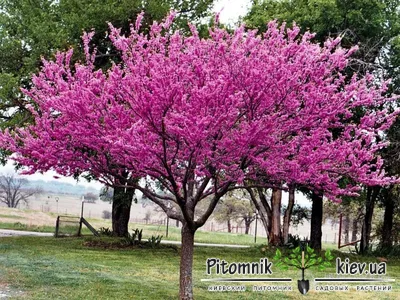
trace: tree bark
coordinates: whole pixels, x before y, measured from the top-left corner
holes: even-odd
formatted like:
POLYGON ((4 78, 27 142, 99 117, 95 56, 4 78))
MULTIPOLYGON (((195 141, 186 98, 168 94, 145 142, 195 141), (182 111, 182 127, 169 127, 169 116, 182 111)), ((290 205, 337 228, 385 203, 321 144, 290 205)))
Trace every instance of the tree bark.
POLYGON ((372 220, 375 202, 380 190, 380 187, 376 186, 372 187, 368 187, 367 190, 367 195, 366 199, 364 219, 363 222, 361 239, 360 246, 360 252, 361 254, 365 254, 368 252, 370 244, 370 238, 372 226, 372 220))
POLYGON ((349 213, 346 213, 345 215, 344 222, 344 226, 345 244, 348 244, 349 243, 349 239, 350 223, 350 217, 349 213))
POLYGON ((395 207, 393 199, 393 195, 391 191, 390 190, 388 194, 387 192, 387 197, 385 200, 385 206, 384 219, 382 231, 381 242, 381 246, 382 248, 387 250, 391 248, 393 244, 392 234, 393 224, 394 207, 395 207))
POLYGON ((250 216, 244 220, 245 226, 245 234, 249 234, 250 226, 252 221, 252 217, 250 216))
POLYGON ((258 192, 261 204, 263 208, 266 213, 267 226, 266 230, 267 229, 268 240, 270 240, 270 236, 272 231, 272 220, 273 216, 272 207, 273 203, 272 202, 272 198, 273 194, 271 197, 271 206, 269 205, 267 200, 263 191, 263 189, 259 188, 258 187, 258 192))
POLYGON ((265 209, 261 203, 257 201, 257 199, 256 195, 252 189, 247 189, 250 195, 250 197, 258 213, 258 217, 262 222, 267 235, 268 240, 269 238, 269 229, 268 223, 269 223, 268 219, 268 215, 265 209))
POLYGON ((271 202, 272 210, 271 227, 271 231, 269 237, 269 245, 275 246, 279 246, 282 244, 281 223, 281 205, 282 191, 277 189, 273 189, 271 202))
POLYGON ((288 205, 285 211, 283 222, 283 243, 286 244, 288 243, 289 237, 289 231, 290 223, 294 205, 295 199, 295 189, 291 187, 289 189, 288 205))
POLYGON ((245 234, 249 235, 247 234, 249 234, 250 226, 247 224, 246 223, 245 230, 245 234))
POLYGON ((190 229, 186 222, 182 223, 181 238, 181 249, 180 272, 180 300, 193 300, 193 289, 192 284, 193 280, 192 275, 193 255, 194 251, 194 237, 195 231, 190 229))
POLYGON ((115 187, 114 190, 113 200, 112 207, 112 229, 114 235, 120 237, 127 236, 128 232, 128 227, 130 215, 132 200, 134 193, 134 189, 130 188, 119 187, 115 187))
POLYGON ((353 242, 357 240, 358 230, 358 219, 356 216, 353 220, 352 225, 352 236, 351 241, 353 242))
POLYGON ((322 193, 316 194, 318 193, 314 192, 312 194, 312 205, 311 224, 310 245, 314 250, 319 251, 321 250, 322 246, 322 230, 323 208, 323 195, 322 193))
POLYGON ((267 214, 264 212, 262 208, 259 211, 257 208, 258 215, 258 219, 262 221, 262 223, 267 235, 267 239, 269 237, 268 224, 269 222, 267 218, 267 214))
POLYGON ((228 233, 231 233, 232 228, 231 227, 231 220, 229 219, 228 218, 227 223, 228 233))

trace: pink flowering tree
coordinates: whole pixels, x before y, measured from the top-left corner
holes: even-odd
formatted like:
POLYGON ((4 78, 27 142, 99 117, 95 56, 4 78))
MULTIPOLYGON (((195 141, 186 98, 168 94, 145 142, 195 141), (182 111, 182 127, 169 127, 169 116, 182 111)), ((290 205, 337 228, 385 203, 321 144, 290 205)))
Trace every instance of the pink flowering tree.
POLYGON ((23 91, 32 101, 31 111, 35 120, 34 125, 12 132, 5 131, 0 138, 2 147, 14 153, 13 159, 27 168, 26 174, 51 170, 66 176, 89 172, 103 183, 116 186, 127 177, 146 179, 146 184, 141 181, 129 184, 160 206, 169 216, 182 222, 182 245, 180 269, 180 299, 192 299, 192 269, 194 236, 197 229, 204 225, 222 196, 231 190, 254 184, 279 188, 297 184, 320 190, 333 199, 339 195, 357 193, 357 184, 339 187, 339 180, 345 175, 351 182, 371 185, 384 184, 391 180, 381 172, 382 160, 374 153, 385 145, 376 137, 392 123, 396 114, 389 114, 384 108, 388 100, 383 96, 386 86, 371 75, 347 80, 342 73, 352 52, 338 47, 339 40, 327 41, 323 47, 312 43, 312 34, 299 35, 299 28, 289 29, 271 22, 265 35, 257 36, 255 31, 245 31, 243 25, 232 34, 218 28, 210 28, 210 39, 201 39, 193 26, 189 37, 171 29, 173 14, 160 24, 154 23, 148 36, 139 32, 140 19, 133 25, 129 36, 121 36, 119 30, 110 25, 110 39, 121 52, 122 62, 105 71, 93 69, 95 50, 89 51, 90 34, 85 34, 86 61, 70 66, 71 51, 58 54, 55 61, 43 61, 42 71, 32 79, 32 89, 23 91), (209 198, 208 206, 200 214, 196 209, 197 203, 209 198), (352 120, 353 112, 362 109, 363 116, 357 125, 352 120), (151 182, 161 184, 164 191, 157 190, 151 182))

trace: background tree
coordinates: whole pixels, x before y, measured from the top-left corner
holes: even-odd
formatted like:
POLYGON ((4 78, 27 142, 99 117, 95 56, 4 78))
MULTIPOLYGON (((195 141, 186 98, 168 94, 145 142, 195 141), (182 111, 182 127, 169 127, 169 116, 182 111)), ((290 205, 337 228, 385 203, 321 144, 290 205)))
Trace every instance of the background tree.
MULTIPOLYGON (((264 31, 266 22, 274 19, 291 24, 295 21, 301 28, 302 32, 309 30, 316 33, 315 40, 322 44, 328 37, 341 37, 341 46, 347 48, 358 45, 359 49, 352 58, 347 70, 348 75, 354 73, 365 74, 369 72, 374 72, 394 79, 393 91, 398 90, 399 74, 400 49, 399 45, 400 21, 399 0, 369 0, 357 1, 335 0, 260 0, 254 2, 249 12, 245 18, 246 25, 251 28, 256 28, 264 31)), ((363 223, 361 248, 363 252, 369 248, 369 243, 372 218, 375 204, 381 187, 367 187, 364 219, 363 223)), ((312 218, 311 235, 314 244, 319 245, 320 241, 322 220, 322 198, 314 196, 316 201, 312 218)))
POLYGON ((398 186, 394 186, 394 187, 384 190, 383 194, 389 194, 382 197, 381 201, 389 201, 393 204, 382 202, 379 205, 384 207, 384 211, 383 220, 381 219, 376 220, 376 232, 379 239, 379 244, 378 249, 381 255, 389 255, 397 252, 400 242, 400 199, 398 191, 398 186))
POLYGON ((294 22, 301 27, 303 32, 309 30, 316 33, 315 40, 322 43, 329 37, 334 38, 338 36, 342 37, 341 45, 346 48, 356 45, 360 47, 353 57, 351 66, 358 72, 364 73, 375 69, 385 67, 384 57, 385 53, 381 50, 389 47, 395 43, 400 32, 399 8, 400 0, 365 0, 361 1, 331 0, 259 0, 254 2, 245 20, 247 26, 260 29, 264 31, 266 22, 275 19, 291 24, 294 22))
POLYGON ((305 216, 301 216, 301 212, 297 206, 294 212, 295 204, 295 188, 293 185, 289 185, 288 192, 288 204, 283 209, 282 204, 282 190, 278 189, 272 190, 271 195, 268 190, 261 188, 257 188, 255 192, 250 192, 250 198, 258 213, 267 233, 268 241, 268 245, 280 246, 288 243, 289 237, 289 232, 290 224, 295 220, 300 221, 299 216, 302 220, 305 216), (295 211, 296 215, 292 215, 295 211), (282 218, 282 213, 283 215, 283 221, 282 218))
POLYGON ((398 186, 393 185, 382 189, 379 195, 378 200, 378 208, 383 206, 384 208, 383 222, 382 220, 376 225, 378 238, 380 242, 379 247, 383 254, 391 253, 390 252, 393 246, 393 227, 394 215, 396 208, 399 204, 398 186))
POLYGON ((270 198, 270 196, 267 189, 258 188, 256 189, 252 189, 247 187, 246 190, 247 191, 252 202, 252 203, 257 211, 258 215, 258 218, 261 220, 264 227, 265 231, 267 233, 267 237, 268 241, 270 237, 271 225, 271 221, 272 213, 270 208, 270 204, 267 201, 268 195, 270 198))
MULTIPOLYGON (((128 33, 130 23, 139 12, 144 11, 142 31, 147 33, 154 20, 161 20, 172 9, 177 11, 177 19, 174 24, 177 28, 188 29, 188 20, 194 24, 199 24, 200 19, 207 15, 214 0, 202 0, 198 1, 186 0, 142 0, 64 0, 60 1, 46 0, 6 0, 0 2, 0 128, 24 127, 30 123, 32 119, 30 111, 26 109, 27 100, 21 92, 20 87, 29 89, 32 74, 38 72, 41 65, 41 57, 52 59, 57 51, 63 51, 73 47, 75 51, 70 63, 85 59, 81 37, 83 31, 95 30, 92 40, 96 45, 97 51, 94 63, 95 67, 106 69, 114 62, 121 61, 120 52, 107 37, 105 33, 108 29, 107 22, 112 22, 115 26, 120 27, 122 34, 128 33)), ((128 233, 128 223, 134 190, 125 186, 136 178, 120 178, 118 186, 114 186, 113 213, 113 233, 122 237, 128 233)), ((1 158, 4 164, 4 155, 8 154, 4 152, 1 158)), ((93 174, 89 174, 89 178, 96 179, 93 174)), ((125 169, 120 164, 116 168, 125 169)), ((76 172, 75 177, 82 175, 76 172)))
POLYGON ((294 186, 290 186, 288 192, 288 204, 285 208, 284 210, 284 214, 282 230, 282 236, 283 244, 287 244, 289 240, 289 230, 290 224, 292 220, 293 211, 295 203, 295 190, 294 186))
POLYGON ((324 198, 323 207, 323 217, 324 223, 329 220, 333 226, 339 224, 340 216, 342 214, 342 244, 347 244, 354 241, 358 240, 360 232, 363 215, 363 209, 365 198, 365 193, 361 192, 359 197, 355 198, 349 197, 343 197, 342 202, 338 203, 334 203, 324 198))
POLYGON ((39 188, 26 188, 27 180, 23 178, 18 178, 13 175, 0 175, 0 202, 6 204, 10 208, 16 208, 22 203, 28 204, 29 198, 42 192, 39 188))
POLYGON ((222 199, 221 200, 215 209, 215 218, 217 222, 224 223, 226 224, 228 232, 231 233, 232 231, 232 223, 236 221, 237 216, 237 212, 236 210, 238 203, 240 200, 230 197, 226 197, 222 199))
POLYGON ((107 202, 111 204, 113 199, 113 194, 114 192, 112 188, 105 186, 103 186, 100 191, 99 195, 99 199, 102 201, 107 202))
POLYGON ((95 203, 95 202, 98 198, 99 197, 95 194, 91 192, 88 192, 83 195, 84 199, 86 202, 95 203))
POLYGON ((237 215, 239 224, 244 224, 245 230, 245 234, 249 234, 251 225, 255 219, 256 218, 255 213, 255 208, 251 201, 247 196, 246 198, 239 202, 238 204, 237 211, 238 211, 237 215))
POLYGON ((150 210, 147 210, 145 214, 144 221, 145 219, 146 224, 151 221, 151 217, 152 213, 150 210))
MULTIPOLYGON (((385 209, 383 220, 377 227, 378 229, 377 233, 380 237, 380 249, 384 252, 383 254, 389 253, 392 249, 396 236, 394 228, 399 226, 395 224, 396 218, 396 212, 398 212, 400 208, 400 202, 399 185, 389 185, 391 186, 382 187, 378 197, 379 203, 377 204, 385 209)), ((391 142, 389 146, 382 151, 382 154, 385 159, 385 169, 387 173, 393 175, 400 174, 400 155, 399 157, 400 149, 400 121, 398 118, 396 121, 387 132, 387 139, 391 142)), ((397 75, 395 78, 395 84, 391 86, 397 93, 400 86, 396 85, 399 83, 398 72, 399 65, 396 66, 398 67, 389 69, 390 73, 393 75, 397 75)), ((399 56, 400 52, 389 57, 392 61, 397 59, 397 63, 400 62, 399 56)))
POLYGON ((48 59, 53 58, 56 51, 63 51, 73 47, 75 51, 71 62, 84 59, 83 48, 81 41, 82 32, 93 30, 97 31, 92 38, 97 48, 95 65, 100 68, 108 68, 111 61, 120 61, 120 53, 109 40, 105 33, 108 29, 107 22, 111 22, 125 33, 129 32, 129 24, 141 11, 145 11, 142 29, 146 32, 154 20, 161 20, 172 9, 177 11, 177 20, 174 24, 179 28, 188 29, 187 22, 196 24, 209 13, 214 0, 202 0, 198 1, 184 0, 148 0, 144 1, 134 0, 123 0, 119 1, 107 0, 64 0, 60 1, 44 0, 3 0, 0 4, 0 115, 2 128, 7 128, 11 126, 22 126, 30 120, 30 112, 25 108, 26 100, 20 91, 20 87, 29 87, 31 75, 39 71, 41 64, 41 57, 48 59))
POLYGON ((107 210, 103 210, 102 214, 102 218, 105 219, 111 219, 112 215, 112 214, 111 212, 107 210))
POLYGON ((216 220, 227 224, 228 232, 232 232, 232 223, 236 221, 236 224, 240 223, 244 223, 245 227, 245 234, 249 233, 251 223, 254 221, 255 217, 254 211, 254 207, 250 201, 250 200, 246 198, 243 191, 231 191, 224 196, 218 204, 215 209, 214 215, 216 220))
MULTIPOLYGON (((282 228, 281 223, 281 212, 282 186, 277 183, 277 187, 272 189, 270 193, 267 189, 259 187, 253 191, 248 189, 253 204, 256 208, 262 222, 266 230, 268 239, 268 245, 279 246, 283 244, 282 228)), ((287 219, 284 218, 286 224, 287 219)))
MULTIPOLYGON (((301 224, 303 224, 305 220, 310 220, 311 216, 311 212, 309 208, 301 206, 302 205, 296 204, 293 207, 292 215, 291 220, 291 225, 295 227, 296 227, 301 224)), ((285 209, 287 208, 283 207, 285 211, 285 209)))

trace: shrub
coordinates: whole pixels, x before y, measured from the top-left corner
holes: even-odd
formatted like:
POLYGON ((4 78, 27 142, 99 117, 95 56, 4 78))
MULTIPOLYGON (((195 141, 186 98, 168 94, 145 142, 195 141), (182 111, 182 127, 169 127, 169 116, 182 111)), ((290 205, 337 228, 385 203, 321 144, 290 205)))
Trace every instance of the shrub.
POLYGON ((127 245, 131 246, 135 245, 139 245, 141 244, 142 234, 143 229, 139 230, 140 229, 134 229, 132 233, 132 234, 127 233, 129 234, 124 238, 123 238, 121 242, 123 245, 127 245))
POLYGON ((289 233, 288 237, 288 241, 286 245, 285 243, 285 246, 291 249, 300 246, 301 241, 301 237, 300 239, 299 235, 294 235, 289 233))
POLYGON ((109 228, 107 228, 103 227, 99 228, 99 234, 105 236, 112 236, 113 234, 112 230, 109 228))
POLYGON ((26 224, 24 224, 20 222, 15 222, 13 227, 16 229, 27 229, 28 227, 28 225, 26 224))
POLYGON ((157 237, 153 236, 152 237, 148 239, 148 244, 149 244, 151 248, 155 248, 159 246, 163 236, 158 235, 157 237))
POLYGON ((106 210, 105 209, 102 213, 103 220, 104 219, 111 219, 112 213, 110 211, 106 210))

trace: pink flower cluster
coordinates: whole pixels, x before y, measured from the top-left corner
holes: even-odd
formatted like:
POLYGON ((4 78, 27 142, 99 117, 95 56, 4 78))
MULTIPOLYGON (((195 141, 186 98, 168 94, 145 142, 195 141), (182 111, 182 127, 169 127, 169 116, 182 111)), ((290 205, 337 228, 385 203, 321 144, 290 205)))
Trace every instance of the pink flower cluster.
POLYGON ((191 35, 187 36, 178 31, 170 30, 173 14, 163 23, 153 23, 149 36, 140 32, 140 15, 129 36, 122 36, 119 30, 110 25, 110 39, 121 52, 122 62, 114 65, 106 72, 94 68, 95 52, 89 52, 91 33, 84 36, 86 62, 71 65, 72 50, 65 53, 58 53, 55 61, 43 61, 42 71, 33 78, 33 87, 23 92, 35 103, 31 108, 35 124, 13 132, 5 131, 0 138, 1 146, 15 153, 14 160, 28 168, 28 173, 51 170, 66 176, 88 172, 110 185, 124 170, 138 177, 150 177, 159 181, 176 196, 184 198, 192 186, 206 194, 211 189, 214 193, 224 186, 262 177, 264 182, 305 185, 331 196, 354 193, 359 183, 370 185, 385 184, 395 179, 386 177, 382 169, 382 161, 375 153, 384 146, 383 132, 392 124, 397 113, 388 113, 384 108, 393 100, 385 97, 386 84, 373 76, 345 78, 344 71, 350 55, 357 49, 346 50, 339 47, 339 40, 330 40, 322 47, 311 42, 313 35, 309 33, 300 36, 298 26, 290 29, 273 22, 269 23, 267 32, 261 36, 254 31, 246 31, 243 26, 231 33, 219 28, 210 28, 210 39, 201 39, 193 25, 191 35), (344 177, 348 178, 349 186, 339 187, 339 180, 344 177), (355 112, 362 115, 359 122, 355 121, 355 112))

